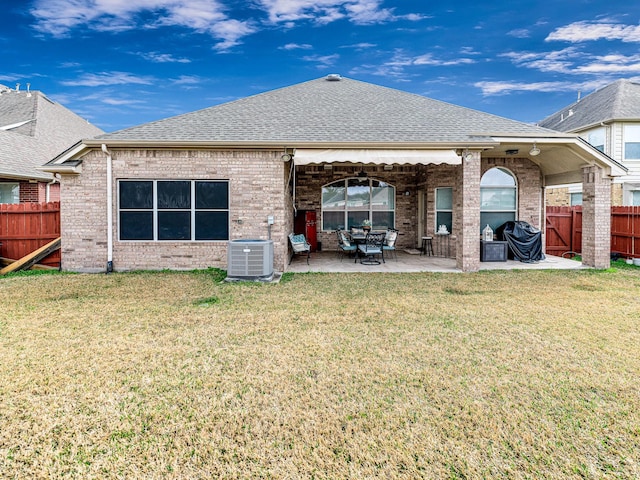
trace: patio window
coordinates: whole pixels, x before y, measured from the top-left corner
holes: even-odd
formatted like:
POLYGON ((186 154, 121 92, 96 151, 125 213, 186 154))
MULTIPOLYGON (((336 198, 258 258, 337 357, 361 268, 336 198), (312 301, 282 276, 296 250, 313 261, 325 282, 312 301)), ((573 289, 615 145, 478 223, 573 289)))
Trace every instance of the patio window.
POLYGON ((19 194, 20 190, 19 187, 19 183, 7 182, 2 182, 0 185, 0 203, 8 203, 15 204, 19 203, 19 194))
POLYGON ((624 156, 625 160, 640 160, 640 125, 634 125, 628 124, 624 126, 624 156))
POLYGON ((506 169, 498 167, 489 170, 482 176, 480 187, 481 206, 480 207, 480 231, 488 224, 494 231, 503 224, 508 221, 515 221, 517 217, 517 190, 516 181, 513 175, 506 169))
POLYGON ((435 228, 436 232, 440 225, 446 225, 449 232, 452 232, 452 223, 453 201, 453 190, 450 186, 445 188, 436 188, 435 195, 435 206, 436 210, 435 215, 436 223, 435 228))
POLYGON ((119 240, 170 241, 204 241, 229 240, 229 190, 227 181, 178 180, 174 181, 156 180, 122 180, 118 182, 119 214, 119 240))
POLYGON ((350 178, 331 183, 322 187, 322 231, 329 231, 360 226, 365 219, 370 219, 374 229, 384 229, 395 226, 395 187, 381 181, 367 178, 350 178))

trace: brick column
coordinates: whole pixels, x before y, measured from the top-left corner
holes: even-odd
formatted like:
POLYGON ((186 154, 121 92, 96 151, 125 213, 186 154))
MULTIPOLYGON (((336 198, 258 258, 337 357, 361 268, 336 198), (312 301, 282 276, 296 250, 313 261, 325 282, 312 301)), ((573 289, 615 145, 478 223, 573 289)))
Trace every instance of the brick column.
POLYGON ((480 152, 470 152, 467 157, 463 154, 462 164, 458 170, 456 185, 456 193, 454 226, 456 237, 456 267, 464 272, 473 272, 479 270, 480 247, 480 189, 481 169, 480 152))
POLYGON ((610 268, 611 223, 611 178, 605 176, 602 168, 595 166, 583 167, 583 194, 582 217, 582 261, 584 265, 597 268, 610 268))

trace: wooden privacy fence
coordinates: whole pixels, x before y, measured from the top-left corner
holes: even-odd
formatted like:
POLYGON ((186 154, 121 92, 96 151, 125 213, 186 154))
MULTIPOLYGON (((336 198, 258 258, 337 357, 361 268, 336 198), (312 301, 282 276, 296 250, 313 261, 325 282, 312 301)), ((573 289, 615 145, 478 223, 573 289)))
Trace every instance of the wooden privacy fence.
MULTIPOLYGON (((0 258, 18 260, 60 237, 60 202, 43 203, 0 204, 0 258)), ((59 248, 38 263, 54 267, 60 267, 61 255, 59 248)))
MULTIPOLYGON (((546 210, 546 252, 551 255, 561 255, 566 252, 581 252, 582 232, 582 206, 566 207, 548 206, 546 210)), ((620 254, 625 257, 640 257, 640 207, 624 207, 618 206, 611 208, 611 252, 620 254)))

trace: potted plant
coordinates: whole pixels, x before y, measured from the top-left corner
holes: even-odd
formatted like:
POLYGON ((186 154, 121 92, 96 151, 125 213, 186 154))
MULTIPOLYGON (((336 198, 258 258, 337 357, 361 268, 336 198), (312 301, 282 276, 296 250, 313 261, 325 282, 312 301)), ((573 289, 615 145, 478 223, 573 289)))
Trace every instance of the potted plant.
POLYGON ((362 223, 362 227, 364 231, 370 231, 372 226, 371 220, 367 219, 364 219, 362 223))

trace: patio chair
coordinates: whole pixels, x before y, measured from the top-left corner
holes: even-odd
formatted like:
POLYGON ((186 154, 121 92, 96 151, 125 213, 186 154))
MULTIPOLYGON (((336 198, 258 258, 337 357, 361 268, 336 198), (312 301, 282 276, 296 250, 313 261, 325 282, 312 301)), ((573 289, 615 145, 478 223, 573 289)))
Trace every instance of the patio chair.
MULTIPOLYGON (((361 264, 370 265, 375 265, 380 264, 380 261, 376 259, 375 255, 380 255, 383 263, 385 263, 383 245, 385 236, 385 232, 371 232, 367 235, 364 243, 358 245, 358 252, 364 256, 361 260, 361 264)), ((358 257, 356 255, 356 263, 358 257)))
POLYGON ((292 261, 295 254, 307 254, 307 264, 309 264, 309 260, 311 251, 311 247, 309 243, 308 243, 304 234, 295 234, 291 233, 293 234, 289 234, 289 240, 292 248, 292 252, 289 263, 290 265, 292 261))
POLYGON ((343 230, 337 230, 336 232, 338 240, 338 252, 340 255, 341 262, 346 252, 350 255, 350 254, 356 252, 357 248, 356 244, 353 241, 349 233, 343 230))
POLYGON ((397 252, 395 246, 398 234, 398 229, 389 228, 386 233, 383 245, 383 251, 390 253, 394 256, 397 262, 397 252))

